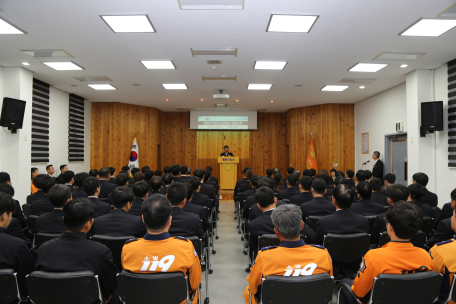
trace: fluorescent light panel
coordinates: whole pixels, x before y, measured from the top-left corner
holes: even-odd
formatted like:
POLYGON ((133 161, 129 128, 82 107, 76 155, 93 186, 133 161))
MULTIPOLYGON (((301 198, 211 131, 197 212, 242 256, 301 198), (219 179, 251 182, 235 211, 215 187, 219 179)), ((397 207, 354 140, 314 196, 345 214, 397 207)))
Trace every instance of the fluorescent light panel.
POLYGON ((268 26, 266 32, 281 32, 302 33, 308 33, 318 18, 318 16, 313 16, 291 15, 278 15, 272 14, 270 18, 268 26))
POLYGON ((7 21, 1 18, 0 19, 0 34, 25 34, 27 33, 18 28, 13 25, 7 21))
POLYGON ((272 86, 272 84, 249 84, 248 87, 249 90, 270 90, 272 86))
POLYGON ((383 68, 387 66, 387 64, 381 64, 363 63, 358 63, 353 67, 348 70, 351 72, 376 72, 383 68))
POLYGON ((322 91, 343 91, 349 87, 349 86, 332 85, 327 85, 320 90, 322 91))
POLYGON ((123 16, 100 16, 115 33, 154 33, 155 30, 148 16, 149 15, 125 15, 123 16))
POLYGON ((254 67, 254 69, 273 70, 283 70, 287 63, 287 61, 256 61, 254 67))
POLYGON ((56 70, 83 70, 85 69, 72 62, 44 62, 42 63, 56 70))
POLYGON ((243 10, 244 6, 243 0, 178 0, 179 5, 182 10, 243 10))
POLYGON ((113 86, 109 84, 89 84, 88 86, 96 90, 115 90, 118 89, 113 86))
POLYGON ((434 37, 439 36, 450 30, 456 26, 456 19, 431 18, 421 18, 416 22, 398 35, 405 36, 421 36, 434 37))
POLYGON ((168 60, 169 61, 141 61, 141 62, 146 68, 147 69, 176 69, 172 61, 168 60))
POLYGON ((186 84, 162 84, 163 87, 168 90, 183 90, 187 89, 187 88, 186 84))

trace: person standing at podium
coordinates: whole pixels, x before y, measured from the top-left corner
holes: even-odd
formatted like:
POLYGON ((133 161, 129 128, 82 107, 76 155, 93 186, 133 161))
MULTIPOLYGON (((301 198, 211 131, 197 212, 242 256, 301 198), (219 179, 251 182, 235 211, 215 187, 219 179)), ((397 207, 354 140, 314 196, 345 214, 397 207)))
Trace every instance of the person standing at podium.
POLYGON ((229 153, 229 148, 228 146, 224 146, 224 151, 226 152, 221 153, 220 157, 221 156, 234 156, 230 151, 229 153))

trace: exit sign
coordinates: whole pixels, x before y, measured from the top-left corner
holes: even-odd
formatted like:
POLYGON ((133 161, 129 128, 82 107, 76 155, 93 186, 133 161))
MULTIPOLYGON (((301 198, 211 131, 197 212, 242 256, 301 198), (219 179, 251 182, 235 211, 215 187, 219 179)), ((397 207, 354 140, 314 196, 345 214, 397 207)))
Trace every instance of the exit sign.
POLYGON ((402 132, 403 130, 403 123, 401 122, 397 123, 396 124, 396 131, 398 132, 402 132))

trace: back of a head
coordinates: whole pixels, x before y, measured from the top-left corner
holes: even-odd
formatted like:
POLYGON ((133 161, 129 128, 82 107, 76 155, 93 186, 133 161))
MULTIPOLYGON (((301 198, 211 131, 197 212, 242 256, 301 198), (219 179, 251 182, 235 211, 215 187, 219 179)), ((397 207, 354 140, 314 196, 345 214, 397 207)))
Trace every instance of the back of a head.
POLYGON ((176 176, 179 175, 180 171, 180 166, 178 165, 174 165, 171 167, 171 171, 172 175, 176 176))
POLYGON ((280 173, 280 169, 278 167, 274 167, 272 170, 272 175, 277 174, 275 173, 280 173))
POLYGON ((418 184, 419 184, 424 187, 426 187, 428 183, 429 179, 427 175, 424 173, 420 172, 413 174, 413 181, 414 181, 418 184))
POLYGON ((173 176, 169 173, 166 173, 163 177, 162 179, 164 184, 166 185, 170 185, 171 184, 173 180, 173 176))
POLYGON ((83 186, 83 182, 85 179, 89 177, 89 175, 87 173, 83 172, 75 175, 74 180, 74 185, 79 188, 82 188, 83 186))
POLYGON ((162 179, 160 176, 153 176, 150 181, 150 185, 153 191, 158 191, 163 184, 163 180, 162 179))
POLYGON ((303 172, 303 176, 306 176, 311 177, 312 176, 312 172, 308 169, 305 169, 303 172))
POLYGON ((363 170, 358 170, 356 173, 356 178, 358 182, 365 181, 365 174, 363 170))
POLYGON ((337 185, 346 184, 346 179, 342 176, 337 176, 335 179, 334 183, 337 187, 337 185))
POLYGON ((273 173, 272 169, 268 169, 270 168, 266 169, 266 176, 267 176, 271 177, 273 173))
POLYGON ((206 169, 206 170, 210 170, 213 171, 213 168, 211 166, 207 166, 206 169))
POLYGON ((141 172, 137 172, 135 173, 133 178, 135 183, 140 181, 144 181, 145 177, 145 175, 141 172))
POLYGON ((116 184, 119 186, 125 186, 126 184, 129 180, 129 176, 125 173, 119 173, 116 178, 116 184))
POLYGON ((162 174, 162 170, 156 170, 155 172, 155 176, 157 176, 161 177, 163 173, 162 174))
POLYGON ((14 188, 12 186, 5 182, 1 182, 3 183, 0 183, 0 193, 4 193, 10 196, 10 197, 14 197, 15 193, 14 188))
POLYGON ((111 193, 111 199, 115 208, 119 209, 124 207, 127 203, 132 202, 134 198, 133 190, 126 186, 121 186, 123 187, 118 187, 114 189, 111 193))
POLYGON ((345 177, 345 176, 344 172, 340 171, 336 171, 336 176, 340 176, 345 177))
POLYGON ((365 170, 364 173, 365 179, 366 181, 371 179, 373 175, 372 173, 373 172, 369 170, 365 170))
POLYGON ((148 184, 144 181, 140 181, 135 183, 132 189, 133 193, 135 198, 139 198, 141 199, 145 197, 148 192, 149 188, 148 184))
POLYGON ((46 176, 48 175, 44 174, 39 174, 33 179, 32 183, 33 181, 34 186, 38 188, 39 189, 41 189, 41 180, 46 176))
POLYGON ((263 208, 266 208, 274 203, 275 196, 273 190, 268 187, 261 187, 256 191, 255 195, 255 199, 258 204, 263 208))
POLYGON ((187 194, 186 198, 188 202, 192 197, 193 193, 193 188, 192 184, 191 184, 187 182, 188 183, 185 183, 186 188, 187 186, 187 194))
POLYGON ((310 190, 312 186, 312 180, 310 176, 302 176, 304 177, 300 178, 299 183, 301 185, 302 189, 306 191, 310 191, 310 190))
POLYGON ((89 172, 89 176, 93 177, 97 177, 99 175, 99 171, 96 169, 91 169, 89 172))
POLYGON ((69 170, 63 173, 63 177, 64 183, 70 183, 72 179, 73 179, 75 175, 73 171, 69 170))
MULTIPOLYGON (((257 182, 257 189, 258 189, 262 187, 268 187, 272 189, 273 189, 273 183, 270 183, 269 185, 268 181, 265 180, 268 178, 260 178, 257 182), (269 186, 272 185, 272 187, 269 186)), ((269 181, 271 181, 270 178, 269 181)))
POLYGON ((399 201, 405 201, 408 199, 410 192, 407 187, 401 184, 393 184, 386 189, 386 195, 393 203, 397 203, 399 201))
POLYGON ((116 171, 114 167, 109 167, 110 175, 113 176, 114 176, 116 171))
POLYGON ((359 182, 356 187, 357 193, 361 196, 363 200, 367 200, 371 198, 372 192, 372 188, 369 182, 363 181, 364 182, 359 182))
POLYGON ((175 182, 169 186, 167 193, 167 197, 173 206, 177 206, 179 205, 186 199, 187 195, 187 188, 185 184, 183 183, 175 182))
POLYGON ((326 173, 321 172, 317 174, 316 177, 317 178, 319 178, 325 181, 326 185, 328 183, 329 177, 326 173))
POLYGON ((145 179, 145 180, 150 181, 151 179, 154 175, 155 174, 153 170, 148 170, 144 173, 145 179))
POLYGON ((131 175, 134 175, 136 173, 142 171, 138 168, 135 167, 130 170, 131 175))
POLYGON ((72 232, 80 232, 84 226, 88 221, 92 220, 95 214, 97 209, 95 205, 91 203, 89 199, 80 197, 70 201, 63 207, 63 218, 65 229, 72 232))
POLYGON ((287 167, 287 171, 288 175, 293 174, 293 173, 295 169, 293 167, 289 167, 288 169, 287 167))
POLYGON ((0 193, 0 216, 4 214, 5 213, 8 215, 14 213, 16 208, 16 206, 15 202, 12 197, 5 193, 0 193))
POLYGON ((312 184, 312 188, 316 194, 322 195, 325 194, 326 188, 327 190, 327 186, 325 182, 325 181, 319 178, 317 178, 313 180, 311 186, 312 184))
POLYGON ((164 174, 170 174, 171 172, 171 167, 170 166, 166 166, 163 170, 164 174))
POLYGON ((354 194, 352 189, 348 186, 344 184, 340 184, 335 187, 333 193, 333 197, 336 201, 337 206, 342 209, 346 209, 350 208, 354 198, 354 194))
POLYGON ((96 192, 98 187, 100 187, 100 185, 99 180, 95 177, 87 177, 83 182, 83 186, 84 190, 88 196, 93 196, 96 192))
POLYGON ((317 171, 315 169, 311 168, 310 170, 312 178, 313 177, 316 175, 317 171))
POLYGON ((252 180, 250 180, 253 186, 253 187, 257 187, 257 183, 260 178, 261 180, 261 176, 254 174, 251 179, 252 180))
POLYGON ((245 167, 242 172, 244 175, 245 175, 248 170, 252 170, 251 169, 250 167, 245 167))
POLYGON ((384 180, 388 182, 390 184, 394 184, 396 179, 396 178, 395 174, 389 173, 388 173, 384 176, 384 180))
POLYGON ((425 194, 426 193, 424 187, 419 184, 412 184, 407 187, 409 190, 411 199, 414 201, 420 201, 425 194))
POLYGON ((191 168, 188 168, 187 173, 187 175, 191 175, 193 171, 191 168))
POLYGON ((252 176, 254 175, 254 171, 252 169, 248 169, 245 173, 245 176, 247 180, 251 180, 252 176))
POLYGON ((293 174, 289 174, 291 175, 288 175, 287 180, 288 186, 292 187, 295 186, 298 179, 299 178, 295 175, 293 174))
POLYGON ((371 186, 373 191, 377 192, 381 190, 382 186, 382 181, 380 179, 376 178, 372 178, 369 183, 371 186))
POLYGON ((193 176, 195 176, 201 180, 203 179, 204 175, 204 171, 201 169, 199 168, 195 170, 194 169, 193 176))
POLYGON ((397 237, 401 239, 409 239, 413 238, 421 227, 423 223, 423 216, 422 209, 417 206, 413 204, 408 203, 404 201, 398 201, 386 211, 386 218, 387 222, 391 225, 397 237))
POLYGON ((141 168, 141 171, 144 175, 146 171, 151 169, 150 168, 149 166, 145 166, 141 168))
POLYGON ((122 169, 122 171, 128 172, 130 169, 130 167, 128 166, 123 166, 122 169))
POLYGON ((299 179, 301 175, 301 171, 299 169, 295 169, 293 173, 293 175, 296 175, 298 179, 299 179))
POLYGON ((275 174, 274 174, 273 178, 274 182, 278 184, 281 183, 282 179, 282 175, 281 173, 277 173, 275 174))
POLYGON ((49 190, 53 188, 57 183, 55 178, 49 176, 45 176, 40 182, 41 188, 43 191, 43 192, 47 194, 49 191, 49 190))
POLYGON ((172 212, 172 206, 169 200, 164 196, 160 194, 154 194, 147 198, 143 203, 141 209, 145 224, 148 230, 152 232, 159 232, 166 228, 168 222, 172 212))
POLYGON ((211 177, 212 173, 212 171, 207 169, 205 170, 204 171, 204 181, 210 180, 208 179, 211 177))
POLYGON ((38 170, 38 168, 34 167, 32 167, 31 170, 31 178, 38 170))
POLYGON ((273 211, 271 217, 273 225, 284 239, 291 240, 299 238, 301 229, 302 217, 302 213, 301 208, 292 204, 286 204, 278 207, 273 211))
POLYGON ((56 208, 61 208, 66 204, 68 200, 72 198, 72 195, 70 187, 63 185, 57 185, 51 189, 48 194, 48 198, 52 205, 56 208))
POLYGON ((456 189, 453 189, 450 195, 452 201, 456 201, 456 189))
POLYGON ((200 185, 200 179, 197 177, 195 176, 191 176, 193 177, 188 178, 186 182, 192 185, 193 191, 199 190, 198 189, 198 188, 200 185))
POLYGON ((351 179, 352 178, 354 177, 354 171, 350 170, 347 170, 346 173, 347 177, 351 179))
POLYGON ((5 182, 10 182, 11 180, 9 173, 5 172, 0 172, 0 183, 5 182))
POLYGON ((179 170, 182 175, 186 175, 188 170, 188 167, 186 166, 181 166, 179 169, 179 170))

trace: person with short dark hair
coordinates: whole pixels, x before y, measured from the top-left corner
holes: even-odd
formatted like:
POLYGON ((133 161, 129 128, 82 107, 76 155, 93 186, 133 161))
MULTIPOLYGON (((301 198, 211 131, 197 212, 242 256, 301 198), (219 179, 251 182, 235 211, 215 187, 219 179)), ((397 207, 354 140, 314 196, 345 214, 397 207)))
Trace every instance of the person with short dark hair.
POLYGON ((351 285, 351 290, 357 298, 353 298, 347 290, 341 290, 339 301, 341 304, 350 303, 367 303, 370 297, 373 284, 376 278, 381 274, 398 274, 424 272, 434 270, 434 265, 431 256, 424 250, 414 246, 410 241, 416 234, 420 228, 423 222, 421 212, 418 207, 406 202, 400 201, 391 206, 386 213, 386 229, 391 240, 389 243, 380 248, 368 251, 364 257, 355 280, 344 279, 340 282, 351 285))
MULTIPOLYGON (((292 167, 288 167, 290 168, 287 168, 287 177, 284 177, 283 180, 283 188, 285 189, 287 186, 287 182, 286 184, 288 176, 293 174, 295 170, 296 169, 292 167)), ((304 175, 306 174, 310 174, 310 171, 305 171, 308 169, 304 170, 304 175)))
MULTIPOLYGON (((114 209, 110 211, 110 213, 97 217, 92 226, 91 231, 91 235, 125 236, 140 237, 144 236, 147 231, 141 217, 127 213, 130 211, 134 197, 133 191, 128 187, 118 187, 113 190, 111 194, 111 198, 114 206, 114 209)), ((145 193, 147 194, 147 184, 145 193)))
POLYGON ((208 217, 206 212, 204 208, 201 206, 192 203, 193 196, 193 192, 194 193, 192 184, 188 183, 184 183, 187 189, 187 193, 185 207, 184 205, 183 211, 188 212, 195 214, 199 216, 201 221, 202 221, 202 227, 205 232, 209 227, 208 217))
POLYGON ((299 207, 303 204, 312 200, 313 198, 311 191, 312 183, 312 179, 308 176, 304 176, 299 179, 299 188, 300 194, 291 197, 290 202, 295 205, 299 207))
POLYGON ((58 184, 65 184, 64 179, 64 178, 63 174, 68 171, 68 168, 66 164, 60 166, 60 173, 61 171, 60 175, 56 178, 58 184))
POLYGON ((162 179, 163 181, 163 185, 164 185, 160 190, 160 194, 165 195, 166 195, 167 191, 168 191, 168 187, 174 182, 174 178, 173 177, 170 173, 166 173, 163 177, 162 179))
POLYGON ((242 170, 243 178, 237 181, 235 186, 234 193, 234 197, 237 197, 238 192, 242 192, 241 193, 248 190, 249 188, 250 182, 250 178, 247 178, 247 173, 250 169, 251 172, 251 168, 250 167, 246 167, 242 170))
POLYGON ((141 171, 144 175, 146 171, 151 169, 150 168, 149 166, 143 166, 141 169, 141 171))
POLYGON ((26 237, 30 239, 34 238, 33 237, 28 231, 28 225, 27 220, 24 215, 22 211, 20 202, 19 201, 14 199, 15 191, 13 187, 8 183, 4 182, 3 182, 1 183, 0 184, 0 193, 3 193, 9 196, 14 200, 16 208, 15 212, 13 214, 13 225, 17 226, 18 225, 14 223, 16 219, 19 223, 21 228, 24 232, 25 233, 19 233, 18 237, 22 238, 26 237))
POLYGON ((408 202, 415 205, 421 209, 423 213, 423 216, 428 217, 432 217, 433 213, 433 212, 432 208, 428 205, 424 204, 421 203, 421 201, 426 192, 425 193, 425 188, 418 184, 412 184, 408 186, 408 187, 410 194, 407 200, 407 202, 408 202))
POLYGON ((116 170, 114 167, 109 167, 110 173, 110 177, 109 182, 115 185, 117 185, 115 176, 116 170))
MULTIPOLYGON (((251 197, 247 198, 246 203, 250 206, 251 206, 249 210, 248 209, 248 214, 244 214, 244 218, 249 218, 251 222, 252 221, 257 218, 261 216, 264 212, 260 210, 259 205, 256 200, 254 196, 249 196, 251 197)), ((263 179, 257 182, 257 185, 258 189, 262 187, 267 187, 271 189, 272 191, 274 188, 274 182, 271 180, 267 178, 263 178, 263 179)), ((277 200, 277 206, 280 206, 286 204, 286 203, 280 200, 277 200)))
POLYGON ((129 183, 128 187, 131 189, 133 189, 135 183, 136 183, 140 181, 144 181, 145 179, 145 175, 141 172, 139 171, 135 173, 133 179, 133 183, 131 184, 129 183))
POLYGON ((188 167, 184 165, 179 168, 180 174, 181 172, 180 181, 184 183, 189 177, 188 175, 187 177, 188 167))
POLYGON ((429 191, 426 187, 428 183, 429 179, 427 175, 425 173, 419 172, 413 175, 413 181, 414 185, 416 183, 420 185, 424 188, 425 193, 420 202, 423 204, 429 205, 430 207, 434 207, 438 206, 438 196, 434 193, 429 191))
POLYGON ((380 179, 381 180, 384 175, 384 165, 382 161, 380 159, 380 154, 378 151, 374 151, 372 157, 373 161, 374 159, 373 165, 372 174, 368 179, 372 178, 370 177, 375 177, 380 179))
POLYGON ((346 184, 351 187, 354 187, 355 185, 355 181, 353 180, 354 174, 355 176, 354 171, 353 171, 349 169, 345 172, 346 184))
POLYGON ((48 196, 49 200, 54 207, 53 210, 40 216, 36 218, 36 229, 38 233, 42 233, 59 234, 66 230, 65 229, 62 217, 63 217, 63 208, 65 204, 72 200, 72 195, 71 191, 68 186, 62 185, 57 185, 49 191, 48 196))
MULTIPOLYGON (((440 218, 439 216, 440 221, 435 225, 435 232, 432 236, 427 239, 426 246, 431 249, 436 243, 442 242, 451 238, 455 235, 453 228, 452 230, 451 215, 450 217, 446 217, 440 218)), ((449 212, 446 209, 449 207, 454 213, 456 206, 456 188, 451 193, 451 202, 446 204, 442 210, 441 215, 445 216, 445 214, 449 212), (445 209, 445 213, 444 212, 445 209)))
POLYGON ((372 192, 371 199, 372 201, 385 207, 385 206, 389 206, 387 200, 386 195, 381 194, 382 183, 380 179, 374 177, 374 178, 371 179, 369 183, 372 188, 372 192))
POLYGON ((35 267, 35 271, 58 272, 93 271, 98 277, 102 296, 106 301, 111 299, 118 303, 113 295, 117 287, 116 276, 119 271, 113 262, 111 250, 103 244, 87 239, 87 234, 90 230, 94 221, 94 216, 96 212, 96 208, 87 198, 77 198, 67 203, 63 209, 63 219, 65 227, 65 231, 59 237, 46 242, 39 247, 35 267))
POLYGON ((32 215, 38 215, 38 216, 51 211, 55 208, 54 207, 51 203, 48 198, 48 194, 51 189, 57 185, 56 179, 50 176, 46 176, 41 179, 40 184, 41 188, 44 192, 45 196, 35 201, 33 201, 31 205, 32 215))
POLYGON ((451 218, 453 214, 454 209, 456 205, 456 189, 452 189, 451 193, 450 194, 450 202, 443 205, 439 216, 437 220, 436 219, 435 227, 437 227, 440 222, 445 219, 451 218))
POLYGON ((150 183, 150 187, 149 196, 151 196, 153 194, 161 194, 160 190, 162 189, 163 185, 163 181, 161 177, 159 176, 155 176, 151 178, 150 183))
POLYGON ((155 174, 154 170, 147 170, 144 174, 144 181, 149 185, 150 185, 150 181, 151 179, 155 174))
POLYGON ((380 191, 385 197, 386 195, 386 190, 389 186, 394 184, 396 179, 396 178, 395 174, 391 173, 386 173, 383 179, 384 185, 385 183, 385 188, 380 191))
POLYGON ((219 156, 225 156, 223 157, 231 156, 235 156, 230 152, 229 151, 229 146, 225 145, 224 148, 224 152, 220 154, 222 155, 219 156))
POLYGON ((280 173, 275 173, 273 176, 274 189, 272 190, 276 193, 284 189, 283 182, 282 174, 280 173))
POLYGON ((56 178, 53 176, 55 172, 54 166, 51 164, 50 164, 46 166, 47 175, 51 177, 56 178))
POLYGON ((31 204, 32 202, 42 198, 46 195, 45 194, 42 189, 40 184, 42 179, 48 175, 45 174, 39 174, 31 181, 38 190, 34 193, 30 195, 28 195, 26 200, 27 204, 31 204))
POLYGON ((90 177, 97 177, 98 179, 99 171, 96 169, 91 169, 88 174, 89 174, 90 177))
POLYGON ((192 203, 199 206, 209 208, 210 206, 209 201, 209 197, 199 192, 201 188, 201 184, 199 178, 195 176, 191 176, 186 182, 192 185, 193 192, 192 197, 192 203))
POLYGON ((83 186, 84 190, 88 196, 89 201, 96 207, 96 211, 94 215, 94 218, 107 214, 111 211, 111 207, 110 204, 106 203, 98 199, 100 192, 100 184, 99 180, 95 177, 87 177, 83 182, 83 186))
POLYGON ((129 186, 129 176, 125 173, 119 173, 116 178, 116 185, 119 187, 125 186, 129 186))
POLYGON ((201 282, 202 273, 199 259, 191 241, 179 236, 171 237, 169 232, 172 220, 172 205, 166 197, 158 194, 155 194, 146 199, 142 207, 142 212, 143 220, 147 228, 147 234, 142 238, 127 241, 122 250, 122 267, 127 271, 134 273, 170 273, 181 272, 186 276, 190 295, 193 295, 192 303, 196 304, 199 298, 198 289, 201 282))
POLYGON ((142 215, 141 210, 141 206, 144 201, 148 196, 148 192, 149 188, 148 184, 144 181, 142 181, 135 183, 132 190, 133 190, 134 197, 131 208, 128 212, 128 213, 136 216, 140 216, 142 215))
POLYGON ((70 188, 71 192, 73 192, 77 189, 73 186, 74 182, 74 177, 75 175, 73 171, 68 170, 61 175, 63 175, 63 179, 64 185, 70 188))
POLYGON ((278 199, 281 200, 286 199, 290 199, 294 196, 298 195, 301 193, 299 189, 297 187, 296 189, 297 180, 298 180, 297 176, 293 174, 289 174, 286 181, 287 188, 284 189, 278 192, 278 199))
POLYGON ((142 171, 138 168, 134 167, 132 168, 131 169, 130 178, 134 179, 133 178, 135 173, 142 171))
POLYGON ((250 196, 255 195, 256 191, 257 182, 258 182, 260 178, 261 180, 261 176, 255 174, 253 175, 252 176, 250 180, 251 187, 252 188, 248 190, 244 192, 243 193, 243 199, 245 199, 249 197, 250 196))
POLYGON ((198 168, 193 172, 193 176, 198 178, 200 181, 200 187, 198 191, 201 194, 207 195, 209 199, 212 199, 212 206, 215 206, 218 202, 214 186, 210 184, 204 184, 203 181, 204 176, 204 172, 203 170, 198 168))
MULTIPOLYGON (((309 201, 304 203, 300 206, 302 213, 303 218, 302 218, 305 223, 308 216, 324 216, 333 214, 336 212, 336 208, 334 206, 331 202, 324 198, 324 196, 327 190, 327 184, 321 179, 317 178, 312 181, 311 186, 311 190, 313 199, 309 201)), ((307 178, 311 180, 310 176, 305 178, 307 178)))
POLYGON ((272 179, 273 173, 272 169, 268 168, 267 170, 266 168, 266 177, 272 179))
POLYGON ((171 167, 170 166, 166 166, 165 168, 164 166, 163 173, 166 174, 171 174, 171 167))
POLYGON ((356 187, 357 189, 357 193, 359 201, 351 205, 351 211, 358 214, 365 216, 376 215, 384 213, 384 206, 371 201, 372 189, 370 182, 364 181, 358 183, 356 187))
POLYGON ((34 167, 32 168, 31 169, 31 194, 32 194, 36 193, 39 189, 33 184, 33 180, 39 173, 39 169, 35 167, 34 167))
POLYGON ((89 177, 89 176, 87 173, 83 172, 81 173, 79 173, 74 176, 74 182, 75 190, 72 194, 73 199, 80 197, 87 198, 88 196, 83 187, 83 182, 85 179, 89 177))
POLYGON ((180 169, 180 165, 178 164, 174 164, 176 165, 171 166, 171 173, 173 177, 173 182, 180 182, 180 176, 179 178, 180 169))
POLYGON ((155 170, 155 176, 161 177, 162 175, 162 170, 155 170))
MULTIPOLYGON (((336 177, 336 172, 337 172, 333 167, 330 171, 330 174, 329 179, 327 184, 328 186, 329 187, 334 184, 336 177)), ((334 188, 333 186, 332 189, 334 188)))
MULTIPOLYGON (((350 210, 353 200, 354 193, 350 187, 346 185, 339 185, 334 189, 333 196, 333 204, 336 209, 334 214, 322 217, 318 220, 316 232, 316 244, 323 244, 324 236, 330 233, 337 234, 346 234, 369 233, 369 222, 367 218, 355 213, 350 210)), ((353 263, 343 263, 333 260, 334 274, 336 276, 341 273, 344 273, 346 277, 351 277, 356 274, 360 261, 357 261, 353 263)))
POLYGON ((109 182, 110 178, 110 172, 109 168, 105 167, 102 167, 99 171, 99 177, 100 189, 99 198, 106 199, 107 199, 107 202, 111 204, 112 203, 108 196, 116 187, 116 186, 109 182))

